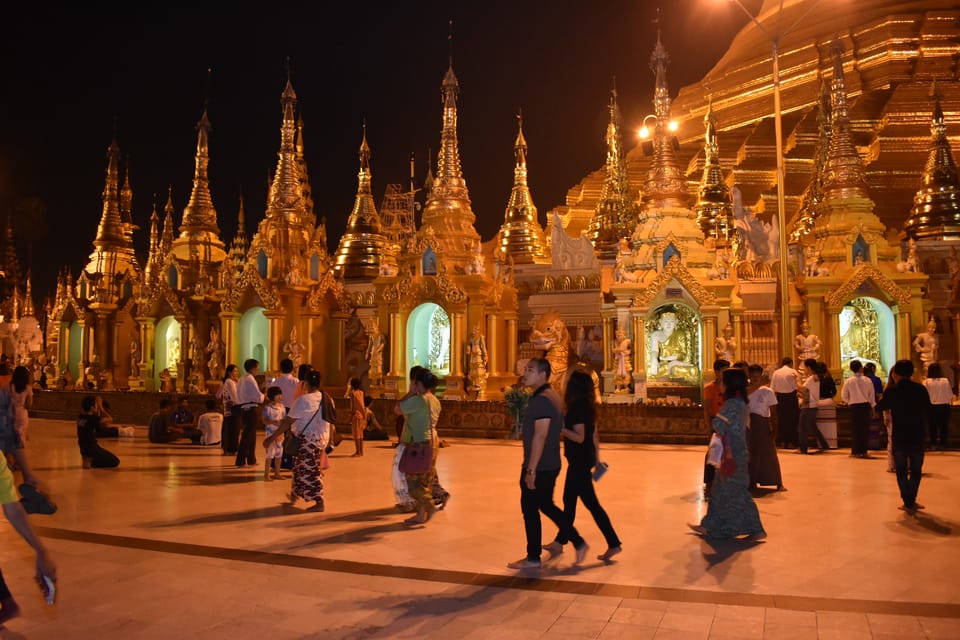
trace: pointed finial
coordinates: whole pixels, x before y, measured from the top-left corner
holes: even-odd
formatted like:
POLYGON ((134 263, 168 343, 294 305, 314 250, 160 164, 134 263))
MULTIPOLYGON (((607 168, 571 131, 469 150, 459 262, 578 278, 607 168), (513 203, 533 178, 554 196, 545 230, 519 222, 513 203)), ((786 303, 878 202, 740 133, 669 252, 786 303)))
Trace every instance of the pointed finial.
POLYGON ((449 63, 452 68, 453 46, 453 21, 449 19, 448 26, 448 33, 449 63))
POLYGON ((522 111, 522 107, 520 107, 519 106, 517 115, 518 125, 519 128, 522 129, 523 121, 522 111))

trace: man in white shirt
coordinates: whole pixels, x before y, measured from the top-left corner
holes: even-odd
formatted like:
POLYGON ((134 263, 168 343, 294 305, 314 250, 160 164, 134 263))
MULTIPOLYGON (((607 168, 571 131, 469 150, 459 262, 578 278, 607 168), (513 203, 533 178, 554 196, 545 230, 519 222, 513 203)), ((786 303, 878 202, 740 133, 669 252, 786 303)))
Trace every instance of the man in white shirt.
POLYGON ((237 382, 237 406, 240 410, 240 419, 241 435, 236 460, 236 466, 241 467, 245 465, 256 466, 256 434, 258 421, 257 416, 264 397, 255 376, 259 373, 259 361, 252 358, 244 362, 245 375, 237 382))
POLYGON ((777 443, 783 448, 792 448, 796 446, 800 411, 798 401, 798 373, 793 367, 793 360, 789 357, 784 357, 781 362, 781 367, 775 370, 770 377, 770 387, 777 397, 777 443))
POLYGON ((284 358, 280 363, 281 375, 274 380, 273 384, 281 389, 282 395, 282 402, 288 414, 293 404, 299 380, 293 374, 294 364, 291 358, 284 358))
POLYGON ((809 357, 803 363, 808 376, 801 389, 802 399, 800 414, 799 435, 799 448, 801 454, 807 454, 807 444, 809 435, 813 433, 817 440, 821 452, 829 449, 829 445, 817 426, 817 409, 820 397, 820 380, 817 374, 817 361, 809 357))
POLYGON ((217 445, 221 443, 222 430, 224 418, 223 414, 217 411, 217 400, 213 397, 207 397, 205 405, 206 411, 199 416, 197 424, 197 430, 199 433, 199 444, 204 445, 217 445))
POLYGON ((850 407, 851 419, 852 441, 851 457, 869 458, 868 447, 870 424, 874 407, 876 403, 874 386, 871 380, 863 376, 863 364, 858 360, 852 360, 849 365, 851 371, 854 375, 845 381, 841 393, 841 397, 844 403, 850 407))

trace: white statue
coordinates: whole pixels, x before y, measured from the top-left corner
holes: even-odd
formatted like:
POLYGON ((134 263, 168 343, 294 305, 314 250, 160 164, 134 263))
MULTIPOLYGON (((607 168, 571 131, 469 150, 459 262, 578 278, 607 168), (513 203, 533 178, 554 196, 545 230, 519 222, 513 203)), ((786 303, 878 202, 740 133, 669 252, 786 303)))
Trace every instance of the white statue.
POLYGON ((931 317, 927 325, 927 330, 917 335, 913 342, 914 349, 920 356, 924 376, 929 366, 937 361, 939 342, 936 333, 936 323, 935 319, 931 317))
POLYGON ((367 330, 368 340, 368 344, 366 352, 366 356, 369 366, 369 375, 372 385, 383 385, 383 362, 384 340, 379 328, 377 319, 373 318, 367 330))
POLYGON ((736 340, 734 336, 734 330, 731 324, 727 323, 722 331, 722 335, 717 337, 715 341, 715 355, 717 359, 723 359, 731 363, 735 361, 736 340))
POLYGON ((908 241, 908 255, 906 260, 897 264, 897 270, 902 273, 908 273, 906 272, 916 273, 920 272, 919 260, 916 248, 916 242, 912 237, 908 241))
POLYGON ((292 326, 289 339, 283 346, 283 350, 286 355, 293 363, 294 371, 298 371, 302 362, 304 353, 306 349, 305 345, 299 340, 297 326, 292 326))
POLYGON ((179 363, 181 356, 181 346, 179 337, 175 337, 168 343, 167 352, 167 362, 173 365, 179 363))
POLYGON ((471 330, 471 336, 466 345, 467 364, 468 376, 472 385, 476 390, 479 397, 485 389, 488 376, 488 355, 484 336, 481 332, 479 324, 475 324, 471 330))
POLYGON ((303 282, 304 279, 299 258, 296 254, 292 254, 290 258, 290 262, 288 271, 285 277, 285 282, 290 286, 300 286, 303 282))
POLYGON ((829 275, 829 271, 823 264, 821 254, 812 246, 807 246, 804 251, 804 275, 812 277, 829 275))
POLYGON ((800 325, 801 333, 796 336, 794 344, 796 350, 798 354, 798 358, 801 362, 809 358, 819 360, 819 349, 822 343, 817 335, 810 333, 810 325, 805 318, 800 325))
POLYGON ((777 216, 773 216, 770 223, 764 223, 755 216, 749 207, 744 207, 742 203, 742 194, 737 186, 732 189, 733 203, 734 224, 739 233, 742 244, 743 258, 746 262, 755 263, 759 262, 769 264, 779 259, 779 221, 777 216))
POLYGON ((631 359, 632 349, 632 341, 627 335, 623 327, 617 327, 615 344, 613 347, 613 351, 616 361, 613 378, 615 389, 615 393, 629 393, 631 388, 632 376, 631 377, 632 367, 631 359))

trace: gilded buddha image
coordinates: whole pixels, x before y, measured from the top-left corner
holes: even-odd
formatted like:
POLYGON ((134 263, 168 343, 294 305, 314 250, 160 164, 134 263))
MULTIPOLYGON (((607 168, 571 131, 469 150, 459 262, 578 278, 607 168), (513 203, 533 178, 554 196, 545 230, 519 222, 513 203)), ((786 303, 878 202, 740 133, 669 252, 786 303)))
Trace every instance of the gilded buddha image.
POLYGON ((692 311, 681 305, 667 305, 658 309, 648 321, 648 375, 657 380, 696 385, 700 384, 700 372, 698 364, 698 324, 696 316, 692 311))
POLYGON ((878 372, 882 370, 880 363, 880 338, 878 314, 869 301, 863 298, 857 298, 845 305, 839 315, 839 326, 841 361, 843 368, 847 369, 849 361, 856 359, 864 364, 871 362, 878 366, 878 372))

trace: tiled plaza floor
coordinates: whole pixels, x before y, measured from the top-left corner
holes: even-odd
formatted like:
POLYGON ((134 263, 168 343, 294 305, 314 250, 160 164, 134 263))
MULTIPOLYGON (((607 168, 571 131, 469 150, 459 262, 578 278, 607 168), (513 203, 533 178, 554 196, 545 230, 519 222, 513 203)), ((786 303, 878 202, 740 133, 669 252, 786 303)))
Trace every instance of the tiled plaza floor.
MULTIPOLYGON (((440 481, 453 493, 449 506, 424 527, 407 527, 393 505, 389 473, 394 450, 386 443, 367 443, 364 458, 351 458, 352 442, 343 442, 326 477, 326 513, 315 513, 283 504, 289 481, 263 482, 261 468, 238 469, 218 451, 187 445, 150 445, 141 426, 134 437, 103 443, 122 458, 116 470, 82 470, 71 422, 33 419, 28 454, 60 508, 54 516, 30 516, 59 564, 58 604, 46 607, 32 578, 32 553, 4 521, 0 565, 24 613, 0 631, 0 638, 177 638, 440 638, 452 640, 534 638, 787 638, 960 638, 960 544, 960 452, 929 453, 918 500, 927 507, 914 518, 900 510, 895 480, 878 451, 870 460, 849 458, 846 449, 813 456, 780 452, 786 490, 756 499, 769 537, 761 543, 705 541, 689 533, 685 523, 698 521, 706 507, 699 494, 704 449, 689 446, 611 445, 602 449, 611 469, 596 488, 624 544, 624 552, 608 565, 594 559, 606 547, 588 512, 581 509, 577 525, 591 546, 590 561, 577 568, 570 548, 538 572, 519 574, 505 565, 525 554, 518 487, 522 451, 518 442, 452 439, 439 458, 440 481)), ((545 543, 555 532, 545 521, 545 543)))

